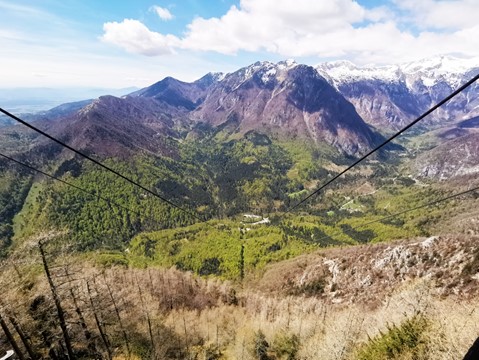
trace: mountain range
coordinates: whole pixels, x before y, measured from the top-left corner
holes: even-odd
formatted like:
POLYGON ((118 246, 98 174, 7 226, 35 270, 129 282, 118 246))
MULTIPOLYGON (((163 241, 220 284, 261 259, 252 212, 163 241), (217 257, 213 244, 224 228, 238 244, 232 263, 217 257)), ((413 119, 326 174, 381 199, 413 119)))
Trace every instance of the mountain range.
MULTIPOLYGON (((126 158, 141 151, 173 158, 178 156, 178 143, 186 139, 202 139, 213 133, 221 133, 224 140, 241 139, 251 133, 263 134, 272 139, 305 141, 316 146, 330 146, 346 156, 359 156, 382 142, 387 135, 410 122, 479 72, 479 62, 442 56, 410 63, 381 67, 360 67, 346 61, 323 63, 313 67, 287 60, 276 63, 258 62, 228 74, 210 73, 191 83, 168 77, 150 86, 119 97, 108 95, 95 99, 64 104, 43 112, 22 116, 29 121, 36 121, 40 127, 81 150, 107 157, 126 158)), ((464 142, 473 144, 477 139, 477 123, 472 120, 479 115, 479 86, 477 82, 425 119, 409 132, 405 137, 430 132, 434 144, 447 143, 440 146, 424 147, 411 172, 418 176, 442 178, 476 171, 479 161, 463 147, 454 144, 464 142), (454 147, 454 164, 449 164, 444 154, 450 151, 448 147, 454 147)), ((62 151, 43 138, 30 134, 29 152, 43 151, 53 156, 62 151)), ((0 143, 12 145, 15 141, 6 131, 0 143)), ((23 131, 20 127, 14 127, 14 132, 23 131)))
MULTIPOLYGON (((257 131, 273 136, 311 140, 316 143, 326 142, 349 155, 361 154, 383 140, 382 135, 398 129, 414 119, 466 81, 479 71, 479 63, 447 57, 438 57, 412 63, 382 67, 359 67, 349 62, 343 61, 320 64, 314 67, 298 64, 291 60, 276 63, 258 62, 229 74, 211 73, 192 83, 187 83, 168 77, 148 87, 121 97, 103 96, 97 99, 61 105, 53 109, 25 117, 31 120, 56 120, 48 125, 58 135, 64 132, 67 139, 69 131, 95 133, 106 141, 107 134, 120 141, 121 132, 129 132, 133 127, 142 143, 148 147, 147 137, 156 142, 154 134, 178 137, 190 132, 194 135, 198 126, 222 127, 231 135, 242 136, 250 131, 257 131), (84 123, 90 126, 74 130, 76 123, 84 123), (103 128, 100 132, 91 130, 96 126, 103 128), (109 131, 109 121, 116 129, 109 131)), ((479 85, 475 84, 425 120, 424 124, 437 124, 441 126, 479 115, 479 85)), ((76 141, 80 143, 87 141, 87 136, 80 135, 76 141)))

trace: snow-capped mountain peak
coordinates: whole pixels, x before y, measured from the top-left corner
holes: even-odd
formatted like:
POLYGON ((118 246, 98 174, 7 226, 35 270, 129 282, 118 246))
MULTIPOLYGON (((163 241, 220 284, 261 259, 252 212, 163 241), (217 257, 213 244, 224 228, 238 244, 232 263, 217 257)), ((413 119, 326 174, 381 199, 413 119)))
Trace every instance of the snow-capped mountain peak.
POLYGON ((222 72, 210 72, 209 74, 215 82, 223 80, 226 74, 225 74, 222 72))
POLYGON ((427 87, 431 87, 435 85, 439 82, 444 82, 453 88, 455 88, 462 84, 465 74, 473 68, 479 68, 479 58, 471 59, 463 59, 450 56, 439 56, 403 64, 401 66, 401 70, 405 75, 409 87, 419 83, 427 87))
POLYGON ((368 66, 360 67, 349 61, 340 60, 342 61, 327 62, 317 65, 316 68, 319 74, 332 81, 337 86, 342 83, 346 83, 360 79, 374 80, 376 79, 392 81, 398 81, 401 77, 399 71, 399 67, 395 65, 376 67, 368 66))
POLYGON ((440 56, 432 57, 427 59, 423 59, 418 61, 406 63, 401 65, 402 70, 406 73, 410 73, 430 71, 438 75, 463 73, 474 67, 479 67, 479 58, 463 59, 450 56, 442 55, 440 56))
MULTIPOLYGON (((479 72, 479 58, 471 59, 463 59, 450 56, 437 56, 426 59, 397 65, 381 66, 358 66, 348 61, 339 61, 323 63, 316 66, 318 73, 327 79, 342 94, 354 105, 361 116, 375 126, 396 128, 408 123, 413 119, 444 98, 479 72)), ((479 101, 476 96, 478 87, 474 86, 468 89, 445 107, 431 115, 428 121, 439 121, 476 115, 479 113, 479 101)))
POLYGON ((291 68, 296 66, 299 64, 293 59, 286 59, 288 60, 281 61, 276 64, 276 66, 277 68, 282 70, 291 68))
POLYGON ((417 61, 387 66, 358 66, 349 61, 340 61, 328 62, 317 65, 316 68, 320 74, 333 81, 336 86, 353 81, 362 80, 378 80, 394 82, 401 81, 405 81, 409 87, 419 82, 423 85, 429 87, 433 86, 439 81, 445 81, 450 86, 457 86, 459 81, 463 76, 467 72, 474 68, 479 68, 479 58, 464 59, 443 55, 417 61))
POLYGON ((268 61, 258 61, 253 64, 246 67, 242 68, 235 72, 224 75, 223 79, 228 78, 233 79, 237 86, 242 83, 250 79, 254 76, 258 77, 261 81, 265 84, 283 77, 284 74, 291 69, 299 65, 296 61, 292 59, 281 61, 275 64, 275 63, 268 61))

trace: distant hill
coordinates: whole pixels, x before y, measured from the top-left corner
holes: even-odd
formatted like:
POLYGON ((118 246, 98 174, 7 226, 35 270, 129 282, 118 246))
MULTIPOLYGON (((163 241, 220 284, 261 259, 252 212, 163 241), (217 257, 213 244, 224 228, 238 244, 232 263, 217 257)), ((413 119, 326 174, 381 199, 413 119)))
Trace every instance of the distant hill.
MULTIPOLYGON (((134 87, 120 89, 102 88, 0 88, 0 107, 18 115, 31 116, 40 112, 45 112, 53 108, 66 103, 77 102, 98 97, 102 95, 110 95, 121 96, 138 90, 134 87)), ((12 124, 10 120, 2 114, 0 117, 0 127, 12 124)))

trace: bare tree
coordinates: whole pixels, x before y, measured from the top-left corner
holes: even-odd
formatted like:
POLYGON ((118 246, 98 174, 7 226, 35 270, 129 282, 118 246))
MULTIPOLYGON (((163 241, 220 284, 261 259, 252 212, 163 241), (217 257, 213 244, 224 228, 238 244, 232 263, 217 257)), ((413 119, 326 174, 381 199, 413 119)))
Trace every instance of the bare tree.
POLYGON ((98 314, 97 309, 94 303, 91 289, 89 281, 86 282, 87 288, 87 290, 91 307, 94 317, 96 325, 103 343, 107 352, 108 358, 110 360, 112 359, 112 355, 109 343, 98 314))
POLYGON ((0 315, 0 325, 5 335, 5 336, 17 355, 19 359, 20 360, 25 360, 25 358, 16 341, 9 329, 6 323, 1 314, 0 315))
POLYGON ((154 359, 155 346, 152 327, 151 320, 149 313, 150 312, 146 309, 145 304, 143 297, 143 293, 137 277, 135 275, 136 282, 139 292, 139 296, 141 305, 144 310, 147 321, 149 334, 151 345, 153 356, 154 359))
MULTIPOLYGON (((94 342, 92 336, 92 334, 89 329, 78 300, 73 288, 73 286, 69 286, 68 290, 73 303, 75 309, 75 313, 77 314, 84 336, 87 342, 87 345, 91 355, 97 354, 97 350, 94 342)), ((73 283, 73 279, 72 279, 67 267, 65 267, 65 275, 70 283, 71 284, 73 283)))
POLYGON ((39 357, 33 349, 28 338, 22 329, 20 325, 16 319, 13 315, 9 315, 8 318, 15 330, 19 336, 27 352, 31 359, 35 359, 39 358, 39 357))
POLYGON ((128 357, 132 356, 131 355, 131 352, 128 338, 126 330, 123 324, 122 319, 120 315, 120 311, 110 286, 106 278, 105 273, 103 273, 103 277, 106 288, 111 301, 114 308, 116 317, 120 326, 120 327, 127 350, 128 357))
POLYGON ((59 321, 66 347, 67 352, 69 359, 73 360, 74 356, 70 338, 69 336, 65 319, 65 313, 62 307, 60 299, 55 285, 52 279, 48 265, 43 247, 42 240, 38 240, 38 245, 40 252, 42 260, 44 271, 46 275, 54 301, 59 321))

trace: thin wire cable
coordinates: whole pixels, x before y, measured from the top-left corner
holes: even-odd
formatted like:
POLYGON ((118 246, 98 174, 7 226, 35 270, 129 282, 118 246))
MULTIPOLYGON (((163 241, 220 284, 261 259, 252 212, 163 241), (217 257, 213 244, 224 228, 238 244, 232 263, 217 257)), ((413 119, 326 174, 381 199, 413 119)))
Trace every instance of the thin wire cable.
POLYGON ((35 131, 66 148, 112 173, 130 183, 138 187, 159 199, 165 202, 171 206, 189 215, 202 222, 206 220, 201 218, 195 213, 191 211, 187 210, 180 206, 163 197, 157 193, 149 189, 135 181, 102 163, 85 154, 39 129, 14 115, 10 113, 2 108, 0 108, 0 112, 4 114, 25 126, 35 131))
MULTIPOLYGON (((391 214, 372 221, 367 222, 351 228, 352 230, 356 230, 362 228, 371 224, 379 222, 401 215, 417 210, 427 207, 432 206, 445 201, 479 190, 479 186, 457 193, 453 194, 437 200, 429 202, 428 203, 411 208, 391 214)), ((324 240, 343 233, 342 231, 336 230, 336 232, 331 235, 327 235, 319 238, 316 241, 324 240)))
POLYGON ((47 173, 32 166, 10 157, 4 154, 0 153, 0 156, 9 160, 17 164, 39 173, 47 177, 60 182, 81 191, 93 197, 101 199, 107 202, 107 203, 111 203, 130 212, 134 213, 142 217, 142 214, 136 211, 118 203, 117 202, 95 193, 89 191, 83 188, 66 181, 47 173))
POLYGON ((341 176, 353 168, 374 153, 380 149, 417 123, 447 102, 456 96, 470 86, 479 79, 479 74, 478 74, 456 90, 448 96, 438 103, 432 107, 416 119, 393 135, 375 148, 370 151, 365 155, 356 161, 317 189, 295 205, 288 209, 286 213, 290 212, 298 207, 317 194, 323 189, 335 181, 341 176))
POLYGON ((445 201, 479 190, 479 186, 457 193, 453 194, 443 198, 421 205, 405 210, 386 216, 379 219, 362 224, 354 228, 355 229, 361 228, 374 223, 386 220, 390 218, 394 217, 426 207, 432 206, 445 201))

